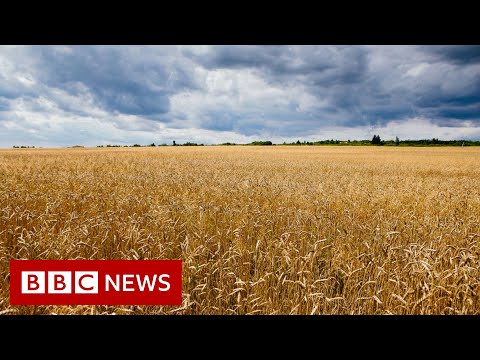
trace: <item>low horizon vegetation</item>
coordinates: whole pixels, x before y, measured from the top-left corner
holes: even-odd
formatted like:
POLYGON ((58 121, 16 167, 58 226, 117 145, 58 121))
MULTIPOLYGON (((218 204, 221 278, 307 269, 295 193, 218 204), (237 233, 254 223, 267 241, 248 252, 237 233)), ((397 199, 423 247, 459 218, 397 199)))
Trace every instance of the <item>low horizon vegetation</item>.
MULTIPOLYGON (((247 143, 226 142, 217 144, 208 144, 191 142, 189 141, 179 145, 174 139, 171 145, 164 142, 157 144, 153 141, 151 144, 143 145, 136 143, 132 145, 121 145, 115 144, 97 145, 96 148, 108 147, 147 147, 168 146, 246 146, 251 145, 256 146, 260 145, 264 146, 277 145, 300 146, 319 146, 328 145, 351 146, 439 146, 480 146, 480 140, 439 140, 438 138, 414 140, 400 140, 397 136, 395 140, 381 140, 380 135, 374 135, 371 140, 345 140, 331 139, 315 141, 298 140, 293 142, 274 143, 269 140, 260 140, 247 143)), ((35 146, 20 146, 14 145, 13 148, 35 148, 35 146)), ((80 145, 68 146, 68 148, 81 148, 86 146, 80 145)))

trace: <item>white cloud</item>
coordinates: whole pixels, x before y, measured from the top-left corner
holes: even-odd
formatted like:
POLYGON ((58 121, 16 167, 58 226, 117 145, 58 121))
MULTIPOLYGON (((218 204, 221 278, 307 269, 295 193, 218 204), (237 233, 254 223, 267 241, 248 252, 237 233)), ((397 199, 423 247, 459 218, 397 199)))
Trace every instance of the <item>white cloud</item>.
POLYGON ((405 74, 406 77, 417 77, 426 70, 429 66, 429 64, 427 63, 422 63, 415 65, 408 70, 405 74))
POLYGON ((283 87, 278 84, 270 84, 256 70, 248 69, 221 69, 211 70, 197 69, 197 81, 201 86, 200 90, 180 92, 170 96, 170 115, 174 118, 186 120, 189 125, 203 128, 204 122, 216 117, 220 117, 224 114, 235 114, 236 117, 248 120, 265 121, 265 115, 272 112, 276 114, 284 112, 284 116, 292 115, 294 120, 297 112, 308 112, 329 105, 326 99, 319 100, 302 85, 287 86, 283 87))

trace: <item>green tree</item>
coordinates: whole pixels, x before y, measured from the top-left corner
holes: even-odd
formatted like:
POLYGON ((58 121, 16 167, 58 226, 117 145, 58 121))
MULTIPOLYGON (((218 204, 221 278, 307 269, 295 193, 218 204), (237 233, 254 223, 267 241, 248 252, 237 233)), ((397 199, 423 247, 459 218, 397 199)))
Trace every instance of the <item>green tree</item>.
POLYGON ((371 144, 377 145, 381 145, 382 143, 381 139, 379 135, 374 135, 371 141, 371 144))
POLYGON ((398 137, 398 135, 395 140, 395 145, 398 146, 399 146, 400 141, 398 137))

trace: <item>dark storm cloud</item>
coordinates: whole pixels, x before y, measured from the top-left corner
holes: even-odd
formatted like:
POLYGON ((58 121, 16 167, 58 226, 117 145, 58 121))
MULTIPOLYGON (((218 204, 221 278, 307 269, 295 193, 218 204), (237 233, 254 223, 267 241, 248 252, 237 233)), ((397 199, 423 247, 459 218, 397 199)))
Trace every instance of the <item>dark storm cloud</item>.
POLYGON ((196 62, 209 69, 225 68, 258 67, 274 64, 281 62, 280 57, 288 56, 288 48, 286 51, 285 46, 269 46, 247 45, 242 46, 220 45, 208 49, 205 53, 197 53, 188 48, 184 48, 182 51, 185 56, 193 58, 196 62))
MULTIPOLYGON (((329 104, 316 112, 316 116, 305 117, 301 114, 290 112, 288 108, 282 109, 291 120, 291 124, 284 129, 294 129, 298 132, 317 128, 323 124, 335 124, 341 126, 359 126, 384 124, 394 119, 421 114, 421 108, 412 110, 416 98, 421 97, 425 90, 418 86, 415 94, 407 85, 393 84, 393 89, 387 88, 381 84, 385 74, 370 64, 372 57, 376 57, 376 50, 359 46, 224 46, 211 48, 206 54, 194 56, 197 62, 210 69, 223 69, 254 68, 270 85, 288 88, 295 85, 303 85, 308 92, 317 98, 326 100, 329 104)), ((403 54, 407 60, 410 53, 416 50, 406 48, 403 54)), ((395 70, 395 65, 386 71, 395 70)))
MULTIPOLYGON (((413 46, 254 45, 188 46, 98 46, 48 46, 0 47, 0 121, 8 121, 9 130, 21 126, 27 133, 30 127, 41 133, 54 118, 58 125, 67 120, 74 123, 79 134, 83 131, 82 121, 98 121, 126 132, 118 137, 128 138, 128 131, 163 131, 193 129, 217 133, 233 132, 241 136, 262 136, 268 134, 291 137, 321 134, 327 128, 359 129, 409 123, 411 119, 424 119, 433 125, 448 128, 465 128, 480 127, 480 45, 413 46)), ((40 136, 48 138, 52 132, 46 133, 40 136)))
POLYGON ((229 68, 254 68, 260 71, 273 82, 282 81, 302 81, 316 85, 327 82, 331 85, 342 83, 354 83, 361 80, 366 70, 366 59, 367 51, 361 47, 349 46, 318 46, 304 45, 300 46, 256 45, 237 46, 233 45, 213 46, 207 53, 197 54, 188 49, 184 49, 184 54, 193 58, 197 62, 208 69, 229 68))
MULTIPOLYGON (((274 46, 270 45, 240 46, 229 46, 209 47, 208 51, 197 54, 189 49, 184 49, 184 54, 190 57, 207 69, 252 69, 270 85, 285 88, 299 85, 305 87, 307 92, 319 98, 326 99, 331 104, 326 106, 315 116, 306 116, 295 112, 295 108, 292 104, 282 109, 281 114, 275 114, 273 108, 270 115, 274 116, 280 122, 284 116, 290 119, 291 125, 282 128, 294 129, 298 132, 308 131, 318 126, 331 115, 338 113, 340 108, 343 114, 341 118, 334 118, 338 125, 361 125, 372 120, 361 115, 365 112, 361 107, 365 103, 364 94, 369 94, 368 103, 375 102, 377 98, 382 101, 387 95, 380 92, 376 94, 371 92, 376 86, 374 81, 370 81, 368 69, 369 53, 367 48, 355 46, 274 46)), ((395 110, 387 109, 384 113, 375 115, 376 121, 380 118, 390 119, 391 113, 399 113, 395 110)), ((261 123, 263 118, 259 117, 256 122, 261 123)), ((262 127, 258 126, 258 132, 264 131, 262 127)), ((254 129, 249 129, 248 133, 254 132, 254 129)), ((212 122, 208 121, 209 129, 212 122)))
POLYGON ((144 55, 142 50, 136 51, 130 51, 129 47, 107 46, 72 46, 63 51, 57 51, 53 48, 45 47, 34 47, 32 51, 43 71, 40 74, 40 80, 46 85, 65 89, 75 96, 76 92, 76 84, 80 83, 85 85, 94 96, 98 103, 107 111, 146 116, 168 113, 169 109, 169 95, 184 88, 191 88, 192 84, 182 68, 173 62, 161 62, 168 55, 171 48, 158 48, 159 52, 151 51, 156 49, 147 48, 144 55), (175 77, 174 83, 171 81, 173 73, 175 77))
POLYGON ((424 51, 433 55, 440 61, 446 61, 461 65, 464 64, 480 63, 480 45, 430 45, 419 47, 424 51))

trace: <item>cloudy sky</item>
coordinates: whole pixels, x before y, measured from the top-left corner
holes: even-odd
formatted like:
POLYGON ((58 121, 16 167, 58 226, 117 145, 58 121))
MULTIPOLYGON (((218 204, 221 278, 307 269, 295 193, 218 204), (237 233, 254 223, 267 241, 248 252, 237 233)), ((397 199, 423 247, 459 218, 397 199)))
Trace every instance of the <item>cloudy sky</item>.
POLYGON ((376 133, 383 139, 416 139, 436 137, 442 139, 480 139, 480 46, 450 45, 410 46, 396 45, 359 46, 307 45, 151 46, 56 46, 0 46, 0 147, 19 145, 58 147, 77 145, 91 146, 111 144, 150 144, 194 142, 208 144, 227 142, 244 143, 257 140, 271 140, 276 143, 304 140, 310 141, 328 139, 370 139, 376 133))

